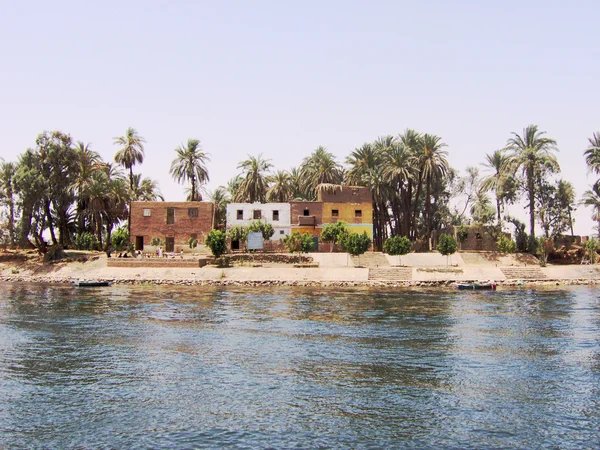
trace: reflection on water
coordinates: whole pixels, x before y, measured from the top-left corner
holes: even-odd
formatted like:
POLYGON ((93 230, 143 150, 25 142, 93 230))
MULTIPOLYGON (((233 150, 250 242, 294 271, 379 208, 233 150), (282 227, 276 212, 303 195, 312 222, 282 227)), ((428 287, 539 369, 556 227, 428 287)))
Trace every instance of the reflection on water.
POLYGON ((549 291, 456 292, 396 290, 288 288, 253 289, 202 287, 171 288, 114 286, 100 289, 0 284, 0 448, 249 447, 308 447, 531 448, 535 447, 600 448, 600 310, 598 290, 590 288, 549 291))

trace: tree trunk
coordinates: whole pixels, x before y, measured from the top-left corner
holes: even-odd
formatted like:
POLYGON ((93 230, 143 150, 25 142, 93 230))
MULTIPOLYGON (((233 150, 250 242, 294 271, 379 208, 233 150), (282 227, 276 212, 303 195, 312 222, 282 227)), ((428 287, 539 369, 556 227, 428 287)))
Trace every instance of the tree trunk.
POLYGON ((431 235, 431 219, 430 208, 431 210, 430 201, 431 179, 431 175, 427 175, 426 194, 426 237, 429 241, 429 239, 431 235))
POLYGON ((422 189, 422 175, 420 171, 418 179, 418 184, 416 194, 414 199, 414 203, 413 228, 413 239, 416 239, 417 235, 417 219, 419 199, 422 189))
POLYGON ((498 196, 496 194, 497 217, 498 225, 500 228, 501 226, 501 219, 500 204, 500 200, 498 196))
POLYGON ((533 174, 532 172, 528 170, 527 175, 529 203, 530 223, 530 236, 535 236, 534 230, 535 226, 535 203, 534 205, 535 200, 534 195, 535 197, 535 190, 533 174))
POLYGON ((56 238, 54 228, 52 222, 52 218, 50 208, 50 202, 46 200, 45 207, 45 212, 47 219, 48 223, 48 227, 50 232, 53 245, 57 245, 58 243, 57 239, 56 238))

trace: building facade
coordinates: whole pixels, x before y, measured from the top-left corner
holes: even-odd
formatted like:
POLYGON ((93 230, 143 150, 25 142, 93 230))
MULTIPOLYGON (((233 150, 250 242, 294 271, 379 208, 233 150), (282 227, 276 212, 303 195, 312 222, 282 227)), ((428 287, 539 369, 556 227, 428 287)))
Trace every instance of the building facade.
MULTIPOLYGON (((257 203, 231 203, 227 205, 226 217, 228 230, 235 226, 248 226, 253 222, 259 220, 269 224, 273 227, 274 231, 271 241, 280 241, 290 233, 290 203, 257 203)), ((239 243, 232 242, 232 249, 239 249, 239 243)))
POLYGON ((343 221, 349 232, 361 234, 366 233, 369 238, 373 239, 373 219, 372 196, 370 190, 366 187, 350 186, 336 186, 320 190, 318 194, 317 200, 322 203, 322 221, 323 227, 333 224, 339 221, 343 221))
POLYGON ((206 202, 131 202, 131 241, 134 245, 136 250, 141 250, 150 245, 153 238, 160 238, 165 252, 176 252, 189 250, 189 238, 196 238, 199 244, 203 244, 206 237, 212 228, 214 203, 206 202))

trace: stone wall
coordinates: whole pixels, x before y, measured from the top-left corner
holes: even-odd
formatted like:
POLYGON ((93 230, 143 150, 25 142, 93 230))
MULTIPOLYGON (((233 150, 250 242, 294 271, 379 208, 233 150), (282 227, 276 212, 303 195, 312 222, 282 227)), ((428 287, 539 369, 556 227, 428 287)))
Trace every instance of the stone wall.
POLYGON ((203 267, 206 263, 206 258, 192 259, 184 259, 176 258, 172 259, 168 258, 109 258, 107 261, 107 267, 130 268, 192 268, 203 267))
MULTIPOLYGON (((467 237, 464 241, 459 242, 456 234, 459 227, 453 226, 439 230, 434 230, 432 234, 432 249, 436 249, 439 236, 443 234, 449 234, 457 238, 457 242, 459 250, 466 251, 496 251, 498 250, 496 242, 497 239, 495 231, 493 227, 475 226, 471 226, 467 227, 467 237)), ((511 237, 510 233, 503 233, 509 240, 511 237)))

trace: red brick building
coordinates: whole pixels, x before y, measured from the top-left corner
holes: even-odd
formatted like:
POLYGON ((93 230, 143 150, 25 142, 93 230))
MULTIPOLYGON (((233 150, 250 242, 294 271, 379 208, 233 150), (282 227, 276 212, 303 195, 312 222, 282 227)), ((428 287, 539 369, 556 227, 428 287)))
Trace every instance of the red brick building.
POLYGON ((166 252, 182 251, 189 248, 189 241, 192 237, 197 238, 199 244, 203 244, 206 237, 212 228, 213 214, 213 204, 209 202, 131 202, 131 241, 135 246, 136 250, 142 250, 149 245, 153 238, 160 238, 166 252))

